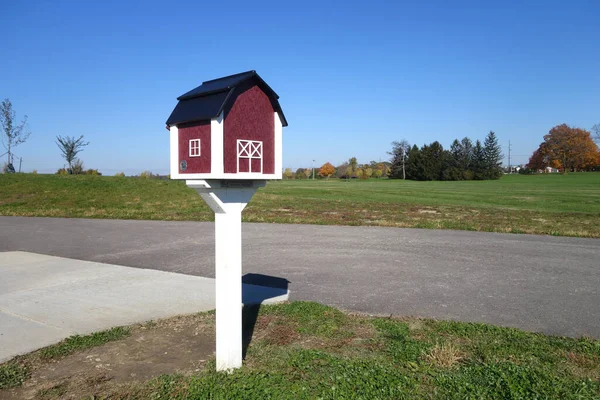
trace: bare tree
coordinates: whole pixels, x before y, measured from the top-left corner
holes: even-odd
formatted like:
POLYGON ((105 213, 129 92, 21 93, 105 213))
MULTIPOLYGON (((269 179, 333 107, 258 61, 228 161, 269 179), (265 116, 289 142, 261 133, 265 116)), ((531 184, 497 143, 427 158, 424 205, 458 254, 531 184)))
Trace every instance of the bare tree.
POLYGON ((600 122, 599 124, 595 124, 592 128, 593 136, 594 141, 595 141, 600 144, 600 122))
POLYGON ((392 151, 388 153, 393 157, 391 161, 392 165, 392 171, 393 175, 398 176, 393 171, 401 166, 402 172, 402 179, 406 179, 405 166, 407 153, 410 151, 410 145, 407 140, 403 139, 404 140, 392 142, 392 151))
POLYGON ((77 154, 81 151, 83 151, 83 147, 89 145, 89 142, 84 142, 83 139, 84 136, 82 135, 78 138, 66 136, 64 138, 59 135, 56 142, 57 145, 61 151, 65 159, 69 165, 69 173, 73 173, 73 163, 76 159, 77 154))
POLYGON ((4 146, 7 151, 8 157, 8 164, 11 164, 12 149, 18 145, 25 142, 31 133, 26 131, 27 118, 26 114, 20 124, 16 124, 15 116, 15 112, 12 107, 12 104, 8 98, 5 98, 0 105, 0 123, 2 127, 4 135, 2 137, 4 146))
POLYGON ((337 170, 336 176, 341 179, 346 177, 346 169, 347 169, 349 165, 347 163, 343 163, 336 168, 337 170))

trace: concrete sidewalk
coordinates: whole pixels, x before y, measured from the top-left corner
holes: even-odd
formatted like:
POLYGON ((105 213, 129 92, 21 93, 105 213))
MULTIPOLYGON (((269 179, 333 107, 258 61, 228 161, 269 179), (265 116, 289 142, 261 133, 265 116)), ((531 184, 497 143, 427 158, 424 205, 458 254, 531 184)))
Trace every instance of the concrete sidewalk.
MULTIPOLYGON (((74 334, 84 334, 117 326, 178 315, 210 310, 215 308, 214 279, 153 270, 135 268, 49 256, 24 252, 1 252, 0 257, 0 362, 54 343, 74 334)), ((288 297, 287 289, 282 289, 243 284, 243 300, 245 304, 284 302, 288 297)))

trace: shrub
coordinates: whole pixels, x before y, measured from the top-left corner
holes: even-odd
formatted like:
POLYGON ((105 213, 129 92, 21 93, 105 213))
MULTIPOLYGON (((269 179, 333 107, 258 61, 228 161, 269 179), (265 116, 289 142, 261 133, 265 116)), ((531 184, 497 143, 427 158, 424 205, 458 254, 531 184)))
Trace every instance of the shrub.
POLYGON ((461 171, 459 168, 455 167, 451 167, 442 171, 442 180, 449 181, 456 181, 463 180, 463 172, 468 172, 466 171, 461 171))
POLYGON ((61 168, 57 170, 56 174, 61 175, 68 175, 69 173, 67 169, 65 168, 61 168))
POLYGON ((84 174, 89 175, 101 176, 102 174, 96 169, 88 169, 88 170, 84 172, 84 174))
POLYGON ((32 174, 37 175, 38 174, 37 170, 34 169, 32 172, 32 174))
POLYGON ((4 163, 3 167, 2 168, 2 173, 15 173, 15 170, 12 164, 8 163, 4 163))
POLYGON ((282 175, 283 175, 283 179, 292 179, 293 173, 291 170, 291 168, 285 168, 285 169, 282 175))
POLYGON ((470 170, 464 170, 462 174, 463 181, 464 180, 473 180, 474 178, 474 172, 470 170))
POLYGON ((72 165, 71 173, 74 174, 83 174, 85 173, 84 168, 83 161, 79 159, 76 159, 72 165))
POLYGON ((151 179, 155 177, 157 177, 157 174, 156 176, 150 171, 143 171, 139 176, 140 178, 147 179, 151 179))
POLYGON ((118 173, 117 173, 113 176, 118 177, 123 177, 125 176, 124 172, 120 172, 118 173))

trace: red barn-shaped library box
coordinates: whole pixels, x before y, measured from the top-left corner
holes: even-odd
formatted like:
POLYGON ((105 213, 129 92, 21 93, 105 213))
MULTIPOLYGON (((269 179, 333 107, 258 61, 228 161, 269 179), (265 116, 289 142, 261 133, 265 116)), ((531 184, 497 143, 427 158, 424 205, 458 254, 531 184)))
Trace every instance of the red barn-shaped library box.
POLYGON ((254 180, 263 179, 282 179, 282 127, 288 125, 278 100, 280 98, 254 70, 242 73, 204 82, 198 87, 180 96, 177 104, 166 123, 170 133, 170 171, 172 179, 204 180, 211 179, 254 180))

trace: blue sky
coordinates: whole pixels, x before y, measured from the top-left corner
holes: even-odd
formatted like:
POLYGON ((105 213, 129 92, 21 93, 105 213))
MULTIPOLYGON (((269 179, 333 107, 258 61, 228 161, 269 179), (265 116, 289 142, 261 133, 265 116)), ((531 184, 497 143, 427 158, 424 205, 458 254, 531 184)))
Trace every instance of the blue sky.
POLYGON ((496 132, 506 153, 509 139, 513 149, 513 163, 524 163, 551 127, 564 123, 588 129, 600 120, 600 1, 397 1, 203 2, 105 1, 56 1, 3 2, 0 6, 0 34, 3 40, 0 68, 0 98, 10 98, 19 117, 27 113, 32 134, 28 142, 14 149, 26 171, 53 172, 64 164, 54 142, 56 135, 83 136, 92 143, 80 154, 87 168, 98 168, 104 173, 168 172, 168 133, 163 125, 176 103, 176 97, 208 80, 254 68, 279 94, 290 125, 284 129, 284 167, 298 168, 331 162, 337 165, 353 155, 361 162, 387 159, 391 141, 404 139, 419 145, 439 140, 446 148, 454 138, 482 139, 490 129, 496 132))

